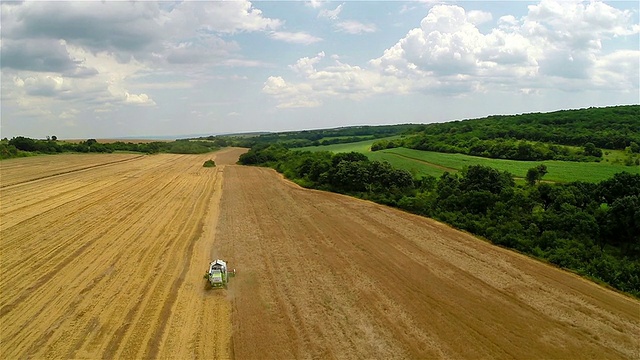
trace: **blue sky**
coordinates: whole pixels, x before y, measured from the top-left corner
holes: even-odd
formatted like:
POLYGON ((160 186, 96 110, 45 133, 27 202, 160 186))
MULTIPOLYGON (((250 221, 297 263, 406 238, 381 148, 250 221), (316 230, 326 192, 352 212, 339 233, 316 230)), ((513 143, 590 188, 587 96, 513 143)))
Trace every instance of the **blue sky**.
POLYGON ((429 123, 499 114, 511 114, 597 106, 639 103, 640 33, 638 1, 566 1, 544 0, 540 1, 339 1, 285 1, 101 2, 91 1, 1 2, 1 136, 81 138, 147 137, 313 129, 366 124, 429 123))

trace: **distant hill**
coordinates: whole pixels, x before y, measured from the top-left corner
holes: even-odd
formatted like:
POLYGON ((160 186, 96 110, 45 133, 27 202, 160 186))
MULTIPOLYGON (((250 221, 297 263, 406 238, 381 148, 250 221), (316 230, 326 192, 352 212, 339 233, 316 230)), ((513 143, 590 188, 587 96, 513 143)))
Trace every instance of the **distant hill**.
POLYGON ((625 105, 608 107, 558 111, 546 113, 531 113, 516 115, 495 115, 484 118, 424 125, 417 129, 416 134, 433 135, 445 135, 452 137, 470 139, 476 137, 482 140, 504 138, 545 142, 563 145, 582 146, 587 143, 592 143, 597 147, 608 149, 623 149, 633 142, 640 144, 640 105, 625 105))
POLYGON ((595 108, 503 116, 490 116, 486 118, 421 125, 413 129, 403 139, 381 140, 371 146, 372 151, 401 147, 419 150, 446 153, 457 153, 490 158, 532 161, 551 160, 574 161, 601 161, 605 150, 624 150, 629 153, 625 161, 632 163, 636 161, 636 154, 640 153, 640 105, 629 105, 601 108, 595 108))

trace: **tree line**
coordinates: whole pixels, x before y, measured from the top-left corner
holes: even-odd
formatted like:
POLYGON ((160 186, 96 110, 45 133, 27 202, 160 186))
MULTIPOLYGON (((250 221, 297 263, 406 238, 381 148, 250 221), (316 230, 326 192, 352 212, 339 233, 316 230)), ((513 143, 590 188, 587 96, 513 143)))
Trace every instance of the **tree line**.
POLYGON ((0 159, 28 156, 32 154, 52 154, 69 152, 90 153, 111 153, 115 151, 121 151, 136 152, 148 154, 152 154, 164 152, 168 153, 187 154, 197 154, 211 152, 220 148, 216 143, 204 141, 197 141, 179 140, 168 142, 159 142, 137 143, 118 141, 109 143, 101 143, 94 139, 89 139, 77 143, 58 141, 55 136, 44 140, 19 136, 8 140, 6 139, 0 142, 0 159))
POLYGON ((565 184, 550 184, 539 181, 547 171, 543 165, 535 166, 527 177, 527 185, 517 185, 510 173, 479 165, 469 166, 459 173, 445 173, 438 178, 429 176, 416 179, 407 171, 396 169, 386 162, 371 161, 361 153, 341 153, 292 151, 279 144, 255 146, 240 158, 241 164, 273 167, 290 179, 305 187, 344 193, 399 208, 436 219, 485 238, 495 244, 514 249, 599 281, 636 296, 640 296, 640 175, 623 172, 599 183, 576 182, 565 184))
POLYGON ((492 158, 531 161, 553 160, 576 161, 601 161, 604 149, 617 150, 625 150, 629 153, 627 165, 637 165, 638 157, 631 154, 640 154, 640 105, 631 105, 600 108, 595 108, 503 116, 490 116, 486 118, 421 125, 406 133, 410 134, 402 139, 376 141, 372 146, 373 151, 397 147, 403 147, 420 150, 450 153, 457 153, 492 158))
POLYGON ((442 135, 425 135, 411 136, 394 140, 380 140, 373 143, 371 147, 372 151, 399 147, 403 147, 417 150, 447 153, 458 153, 489 158, 529 161, 557 160, 568 161, 593 161, 598 162, 602 160, 603 152, 592 143, 587 143, 581 148, 576 149, 560 145, 525 140, 501 139, 482 140, 476 137, 468 139, 441 134, 442 135))
POLYGON ((260 134, 253 136, 230 135, 202 137, 191 140, 203 140, 220 142, 224 142, 230 146, 234 146, 250 148, 256 145, 278 143, 288 148, 297 148, 311 146, 322 146, 371 140, 403 134, 411 132, 418 128, 418 125, 412 124, 403 124, 399 125, 367 126, 357 126, 340 128, 296 131, 273 133, 260 134))
POLYGON ((524 140, 574 146, 583 146, 588 143, 592 143, 598 148, 623 150, 633 143, 640 144, 640 105, 611 106, 609 107, 554 111, 556 112, 489 116, 485 118, 424 125, 417 129, 416 134, 433 135, 447 134, 453 138, 464 138, 469 139, 476 137, 482 140, 499 139, 505 139, 524 140))

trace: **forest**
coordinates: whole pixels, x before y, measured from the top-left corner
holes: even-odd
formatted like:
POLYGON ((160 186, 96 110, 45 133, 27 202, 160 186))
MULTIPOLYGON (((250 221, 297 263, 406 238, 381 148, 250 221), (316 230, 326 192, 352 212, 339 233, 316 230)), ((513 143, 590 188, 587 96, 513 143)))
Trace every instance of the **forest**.
MULTIPOLYGON (((635 105, 569 110, 546 113, 537 113, 503 116, 489 116, 488 118, 421 125, 408 132, 402 139, 380 140, 372 145, 371 151, 398 147, 402 147, 419 150, 456 153, 493 158, 531 161, 552 160, 579 161, 601 161, 604 149, 615 150, 625 150, 632 154, 640 154, 640 105, 635 105)), ((628 156, 626 162, 630 165, 640 165, 640 159, 635 156, 628 156)))

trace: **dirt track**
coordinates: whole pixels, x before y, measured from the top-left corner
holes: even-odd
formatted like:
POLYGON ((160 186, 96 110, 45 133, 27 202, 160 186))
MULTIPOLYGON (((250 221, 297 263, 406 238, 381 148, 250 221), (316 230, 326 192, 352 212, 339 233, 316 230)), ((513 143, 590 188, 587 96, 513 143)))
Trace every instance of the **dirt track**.
MULTIPOLYGON (((569 274, 491 245, 427 219, 338 195, 300 189, 268 169, 235 166, 201 167, 212 154, 198 156, 176 155, 146 156, 89 168, 81 164, 73 171, 43 173, 42 168, 18 166, 23 159, 0 163, 0 358, 235 358, 240 359, 351 358, 640 358, 640 303, 569 274), (202 275, 213 256, 226 259, 239 271, 227 290, 207 291, 202 275)), ((214 155, 218 165, 232 164, 242 150, 228 149, 214 155)), ((60 167, 70 160, 60 154, 60 167)))

